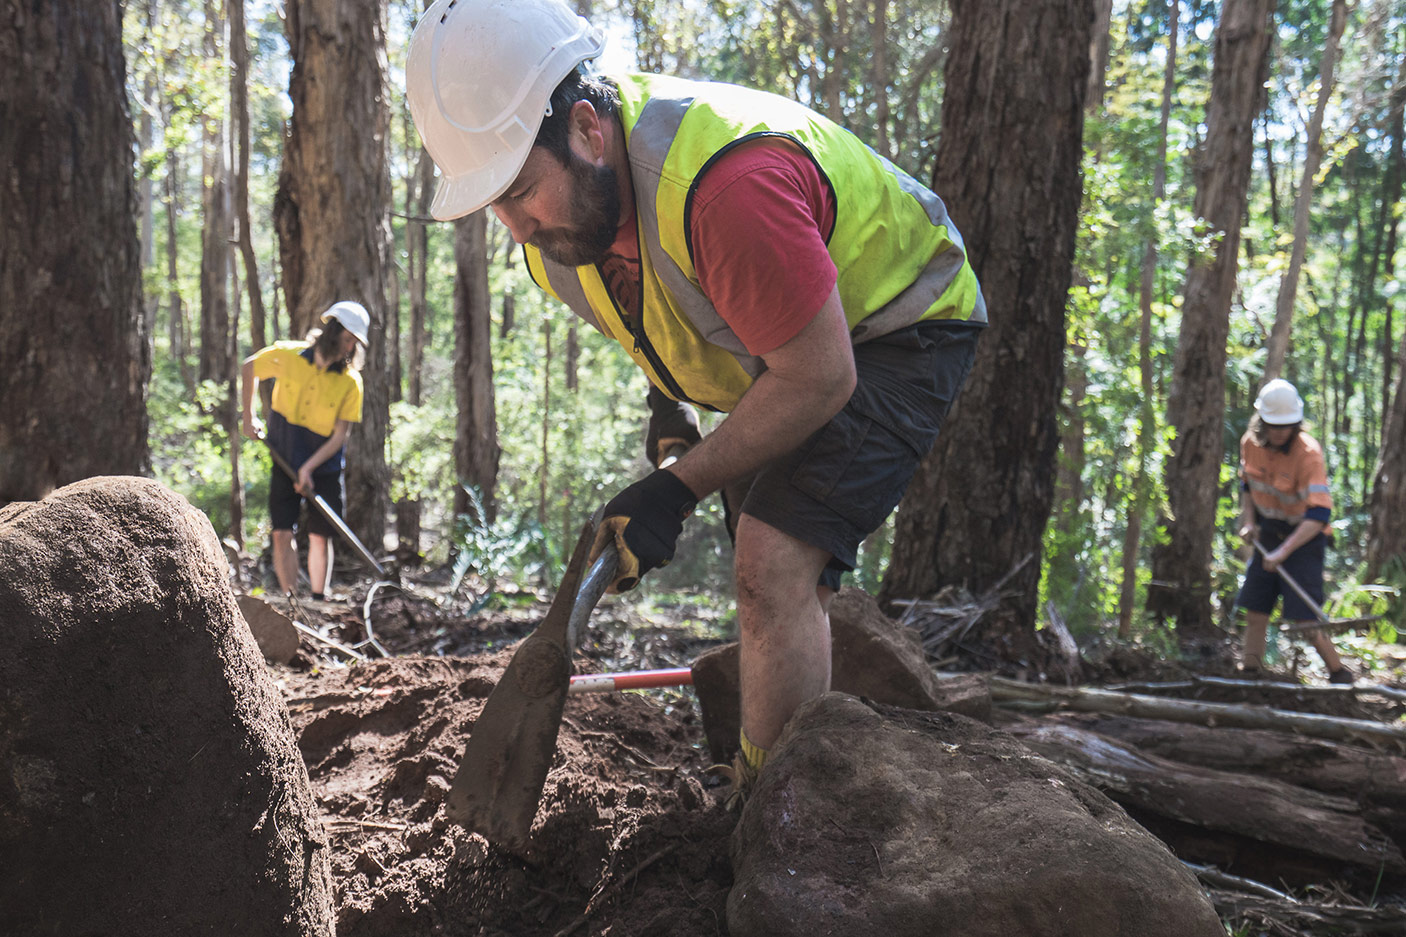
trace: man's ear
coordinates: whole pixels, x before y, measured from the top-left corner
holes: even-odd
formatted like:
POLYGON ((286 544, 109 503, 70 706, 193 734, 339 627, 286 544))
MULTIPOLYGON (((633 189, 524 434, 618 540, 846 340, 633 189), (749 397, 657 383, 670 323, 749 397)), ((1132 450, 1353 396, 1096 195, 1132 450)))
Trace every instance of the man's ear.
POLYGON ((598 165, 603 165, 605 153, 605 132, 599 117, 592 104, 581 99, 573 104, 568 119, 568 144, 578 157, 598 165))

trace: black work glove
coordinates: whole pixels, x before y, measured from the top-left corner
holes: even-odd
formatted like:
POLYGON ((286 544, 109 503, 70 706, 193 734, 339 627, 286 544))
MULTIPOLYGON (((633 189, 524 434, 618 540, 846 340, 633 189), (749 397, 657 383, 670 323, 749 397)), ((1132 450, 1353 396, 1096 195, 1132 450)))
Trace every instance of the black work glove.
POLYGON ((657 470, 625 489, 605 505, 603 519, 597 531, 591 554, 592 563, 613 538, 619 553, 619 565, 615 579, 607 591, 613 593, 628 591, 636 585, 644 573, 667 564, 672 559, 683 522, 695 509, 697 500, 693 492, 677 476, 665 470, 657 470))
POLYGON ((646 457, 650 464, 657 467, 675 446, 689 447, 702 440, 696 413, 690 406, 674 400, 651 384, 647 396, 647 403, 650 411, 646 440, 646 457))

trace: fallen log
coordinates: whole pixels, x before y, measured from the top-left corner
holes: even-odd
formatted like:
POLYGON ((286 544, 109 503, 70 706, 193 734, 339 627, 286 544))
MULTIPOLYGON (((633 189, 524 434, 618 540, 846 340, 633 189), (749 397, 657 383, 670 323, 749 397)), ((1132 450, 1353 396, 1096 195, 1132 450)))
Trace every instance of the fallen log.
POLYGON ((1136 814, 1153 814, 1203 829, 1229 834, 1356 867, 1371 876, 1382 870, 1395 877, 1406 873, 1406 859, 1393 840, 1358 814, 1357 804, 1346 798, 1303 789, 1279 781, 1183 764, 1137 751, 1096 733, 1063 724, 1021 723, 1006 728, 1023 743, 1072 772, 1136 814))
POLYGON ((1220 728, 1098 713, 1070 713, 1059 716, 1061 720, 1132 746, 1138 750, 1185 764, 1268 777, 1299 786, 1401 811, 1406 822, 1406 757, 1327 740, 1256 729, 1220 728))
POLYGON ((1398 701, 1406 702, 1406 690, 1373 683, 1361 683, 1350 685, 1312 685, 1277 681, 1240 679, 1197 675, 1185 680, 1142 683, 1124 683, 1103 687, 1109 691, 1153 693, 1192 690, 1204 687, 1244 689, 1248 691, 1279 691, 1304 698, 1319 697, 1340 697, 1379 696, 1398 701))
POLYGON ((1047 711, 1062 709, 1109 713, 1208 725, 1286 731, 1313 737, 1360 743, 1406 752, 1406 725, 1388 725, 1368 720, 1352 719, 1237 704, 1221 704, 1116 692, 1084 687, 1065 687, 1026 683, 993 676, 989 678, 992 700, 996 705, 1023 708, 1020 704, 1036 703, 1047 711))
POLYGON ((1406 932, 1406 912, 1399 908, 1289 901, 1213 888, 1206 891, 1221 918, 1234 926, 1249 926, 1256 932, 1275 934, 1284 937, 1316 937, 1325 933, 1348 937, 1355 935, 1399 935, 1406 932))

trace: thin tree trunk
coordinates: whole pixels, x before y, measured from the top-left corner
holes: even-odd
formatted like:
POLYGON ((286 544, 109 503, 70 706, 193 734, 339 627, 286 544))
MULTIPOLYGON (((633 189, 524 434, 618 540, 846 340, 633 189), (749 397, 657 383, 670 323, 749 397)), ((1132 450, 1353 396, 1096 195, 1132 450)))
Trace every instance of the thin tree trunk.
POLYGON ((1347 8, 1347 0, 1334 0, 1329 31, 1320 66, 1320 85, 1317 101, 1307 129, 1306 154, 1298 190, 1295 198, 1293 238, 1289 263, 1282 277, 1276 305, 1276 314, 1268 345, 1268 353, 1264 376, 1264 382, 1280 377, 1288 349, 1300 273, 1306 256, 1309 216, 1314 190, 1313 184, 1323 156, 1321 137, 1325 111, 1335 87, 1335 69, 1340 39, 1344 30, 1347 8))
POLYGON ((180 209, 180 161, 176 149, 168 147, 166 162, 166 244, 168 307, 168 335, 169 351, 176 363, 187 393, 193 396, 195 388, 195 377, 190 367, 189 329, 183 301, 179 290, 178 267, 177 219, 180 209))
POLYGON ((0 36, 0 161, 6 177, 0 205, 0 349, 0 502, 41 499, 58 486, 98 474, 141 474, 148 471, 146 392, 151 369, 150 326, 143 304, 133 151, 135 139, 127 98, 120 6, 56 0, 38 8, 11 6, 0 36))
POLYGON ((385 453, 389 414, 389 390, 386 372, 387 281, 390 274, 390 209, 392 198, 385 146, 390 120, 386 102, 384 14, 381 0, 286 0, 286 26, 293 63, 289 89, 293 110, 274 208, 284 288, 293 336, 304 336, 328 307, 342 298, 361 302, 371 315, 370 346, 365 353, 363 415, 347 440, 347 521, 374 553, 383 546, 390 495, 390 475, 385 453))
MULTIPOLYGON (((1137 597, 1137 573, 1141 551, 1142 527, 1151 502, 1151 483, 1147 468, 1157 435, 1151 339, 1156 270, 1159 258, 1158 234, 1155 230, 1146 243, 1140 269, 1139 288, 1139 376, 1141 395, 1137 444, 1138 449, 1136 473, 1123 542, 1118 634, 1123 639, 1131 638, 1131 624, 1137 597)), ((1155 164, 1152 198, 1154 213, 1165 197, 1169 118, 1176 85, 1179 33, 1179 0, 1168 0, 1168 41, 1159 122, 1157 160, 1155 164)))
MULTIPOLYGON (((1406 457, 1406 334, 1403 335, 1395 363, 1396 379, 1390 409, 1384 414, 1381 441, 1370 495, 1365 577, 1367 581, 1378 579, 1391 567, 1406 562, 1406 457)), ((1406 173, 1406 160, 1403 156, 1403 115, 1406 111, 1406 60, 1403 60, 1390 104, 1391 155, 1383 188, 1384 208, 1392 212, 1401 198, 1403 177, 1406 173)), ((1395 248, 1396 224, 1394 213, 1389 232, 1390 245, 1395 248)))
MULTIPOLYGON (((230 331, 228 296, 228 262, 230 235, 230 221, 224 123, 207 113, 202 119, 203 154, 202 213, 202 250, 200 272, 200 325, 199 380, 227 381, 234 367, 228 351, 230 331)), ((216 60, 222 55, 221 36, 224 25, 219 15, 219 3, 207 0, 205 7, 204 53, 208 60, 216 60)))
POLYGON ((542 320, 542 330, 544 345, 544 353, 542 363, 542 389, 540 447, 538 466, 538 523, 545 536, 548 529, 547 520, 548 482, 550 463, 551 387, 551 371, 553 355, 551 318, 547 317, 542 320))
MULTIPOLYGON (((234 163, 234 211, 238 245, 243 261, 250 306, 250 340, 253 350, 266 346, 265 311, 258 271, 257 258, 253 247, 248 195, 250 138, 250 123, 248 103, 248 82, 249 60, 245 22, 244 0, 228 0, 227 6, 230 15, 231 109, 235 125, 236 157, 234 163)), ((235 357, 239 358, 237 345, 235 357)))
POLYGON ((1182 640, 1201 639, 1220 634, 1212 622, 1210 569, 1221 463, 1225 391, 1224 384, 1230 301, 1235 288, 1241 224, 1247 201, 1253 151, 1253 125, 1261 107, 1274 0, 1224 0, 1216 35, 1211 94, 1206 115, 1207 135, 1197 161, 1194 213, 1215 239, 1212 247, 1192 259, 1185 284, 1181 329, 1174 364, 1167 418, 1176 431, 1166 475, 1170 513, 1167 542, 1154 552, 1153 577, 1156 584, 1149 591, 1149 610, 1160 617, 1175 616, 1182 640))
MULTIPOLYGON (((410 327, 406 402, 417 407, 422 403, 423 365, 426 345, 428 244, 428 227, 423 219, 428 217, 433 194, 434 178, 433 160, 421 146, 415 170, 407 180, 407 216, 406 231, 410 318, 410 327)), ((418 498, 405 498, 398 502, 396 510, 397 540, 402 552, 412 556, 419 555, 421 531, 421 507, 418 498)))
POLYGON ((1102 112, 1106 90, 1106 76, 1110 55, 1110 31, 1113 0, 1095 0, 1094 20, 1090 50, 1091 67, 1085 100, 1087 109, 1094 114, 1102 112))
POLYGON ((491 347, 491 309, 488 282, 486 210, 481 210, 455 222, 455 328, 454 381, 457 415, 454 448, 455 468, 462 485, 456 488, 454 502, 456 515, 467 514, 469 507, 468 495, 461 489, 465 483, 477 489, 488 523, 496 517, 496 482, 500 453, 497 434, 491 347))
POLYGON ((870 86, 875 104, 874 126, 875 130, 874 148, 887 157, 893 156, 889 133, 890 108, 889 103, 889 75, 887 29, 889 5, 888 0, 872 0, 872 10, 870 19, 872 52, 870 67, 870 86))
MULTIPOLYGON (((1052 504, 1058 404, 1065 346, 1065 304, 1070 283, 1081 194, 1082 131, 1094 0, 1028 3, 955 0, 950 31, 942 127, 932 188, 948 203, 983 287, 992 322, 980 340, 974 368, 933 450, 920 467, 903 500, 896 523, 893 559, 882 589, 886 597, 924 596, 951 582, 979 593, 989 588, 1034 552, 1037 556, 1052 504)), ((1018 655, 1039 653, 1034 631, 1040 569, 1026 563, 1009 582, 1013 593, 992 616, 990 629, 1018 655)))

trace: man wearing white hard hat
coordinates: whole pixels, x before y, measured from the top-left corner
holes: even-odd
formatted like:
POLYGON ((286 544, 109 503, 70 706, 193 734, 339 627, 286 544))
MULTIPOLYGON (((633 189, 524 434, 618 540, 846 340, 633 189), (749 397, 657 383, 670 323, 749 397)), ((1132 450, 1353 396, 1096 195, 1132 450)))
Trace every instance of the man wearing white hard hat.
MULTIPOLYGON (((1239 535, 1248 542, 1258 538, 1267 555, 1255 550, 1235 604, 1246 611, 1247 624, 1243 649, 1242 669, 1253 675, 1262 671, 1269 616, 1281 595, 1285 621, 1316 622, 1314 611, 1278 574, 1280 567, 1322 607, 1324 559, 1333 506, 1321 444, 1303 430, 1304 404, 1294 385, 1278 378, 1265 384, 1255 403, 1256 412, 1241 442, 1242 511, 1239 535)), ((1324 662, 1332 683, 1352 684, 1354 675, 1343 664, 1329 636, 1318 630, 1307 632, 1324 662)))
MULTIPOLYGON (((363 390, 356 359, 368 343, 370 320, 365 307, 351 300, 334 303, 321 316, 322 327, 313 329, 305 341, 279 341, 252 354, 242 365, 242 432, 251 439, 263 439, 298 472, 296 481, 275 466, 270 477, 269 507, 273 533, 274 569, 283 594, 297 595, 298 561, 295 534, 303 500, 320 495, 337 515, 343 514, 344 446, 351 424, 361 421, 363 390), (267 434, 253 407, 259 381, 274 380, 267 434)), ((330 585, 335 531, 319 511, 308 511, 308 577, 313 600, 322 600, 330 585)))
POLYGON ((829 602, 866 536, 884 523, 928 450, 969 369, 987 310, 961 238, 937 195, 824 116, 776 95, 729 85, 642 74, 595 75, 583 64, 603 51, 602 34, 560 0, 437 0, 415 30, 406 64, 409 102, 417 127, 442 176, 431 213, 447 221, 489 205, 521 245, 534 281, 623 348, 649 378, 652 415, 646 455, 656 467, 677 441, 692 448, 608 501, 596 552, 612 537, 621 552, 620 591, 671 559, 682 525, 701 498, 726 489, 734 533, 742 693, 741 779, 756 771, 797 705, 829 689, 829 602), (698 406, 729 414, 705 439, 681 413, 698 406))

